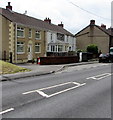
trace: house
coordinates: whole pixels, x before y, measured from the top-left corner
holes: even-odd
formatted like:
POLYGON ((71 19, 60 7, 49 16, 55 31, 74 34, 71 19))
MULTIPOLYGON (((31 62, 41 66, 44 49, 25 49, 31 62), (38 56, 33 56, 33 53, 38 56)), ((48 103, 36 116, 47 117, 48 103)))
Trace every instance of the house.
MULTIPOLYGON (((58 24, 58 25, 61 30, 57 31, 54 31, 50 30, 46 32, 47 40, 47 46, 48 44, 47 49, 47 56, 64 56, 68 55, 68 51, 75 51, 76 49, 76 42, 75 38, 72 34, 67 31, 63 29, 62 29, 64 25, 61 23, 62 24, 58 24)), ((49 17, 48 19, 50 20, 49 17)))
POLYGON ((0 59, 1 59, 15 63, 18 63, 30 61, 33 59, 37 59, 37 57, 41 57, 53 54, 53 52, 54 52, 58 53, 53 55, 59 55, 59 53, 68 53, 69 50, 74 51, 76 50, 76 43, 74 35, 69 32, 63 28, 63 24, 56 25, 52 24, 50 19, 48 18, 47 18, 44 20, 40 20, 26 15, 26 13, 22 14, 15 12, 12 9, 12 5, 11 7, 10 2, 8 2, 8 6, 6 6, 6 9, 2 8, 0 8, 0 19, 1 23, 0 26, 2 29, 1 33, 0 34, 2 34, 2 38, 0 42, 1 42, 2 48, 0 51, 1 54, 0 59))
POLYGON ((98 47, 99 52, 101 49, 102 53, 107 53, 109 52, 109 48, 112 47, 113 47, 113 28, 106 29, 106 25, 102 24, 103 25, 99 26, 95 24, 95 20, 91 20, 90 23, 90 24, 80 31, 75 35, 76 39, 76 41, 77 49, 86 50, 88 45, 93 44, 97 45, 98 47))

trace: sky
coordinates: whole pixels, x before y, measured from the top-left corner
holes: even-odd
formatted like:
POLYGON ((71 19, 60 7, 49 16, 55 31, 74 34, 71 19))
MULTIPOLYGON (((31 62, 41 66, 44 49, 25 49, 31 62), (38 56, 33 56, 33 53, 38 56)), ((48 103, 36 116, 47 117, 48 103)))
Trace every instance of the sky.
POLYGON ((27 11, 27 15, 30 16, 43 20, 47 17, 48 18, 50 18, 52 23, 57 25, 61 23, 61 21, 64 25, 64 28, 74 34, 75 34, 81 30, 85 27, 90 24, 90 20, 95 20, 96 25, 106 24, 107 28, 111 27, 111 11, 112 11, 111 7, 111 3, 113 0, 0 0, 0 7, 5 8, 8 2, 11 2, 12 8, 13 6, 13 11, 24 14, 26 10, 27 11))

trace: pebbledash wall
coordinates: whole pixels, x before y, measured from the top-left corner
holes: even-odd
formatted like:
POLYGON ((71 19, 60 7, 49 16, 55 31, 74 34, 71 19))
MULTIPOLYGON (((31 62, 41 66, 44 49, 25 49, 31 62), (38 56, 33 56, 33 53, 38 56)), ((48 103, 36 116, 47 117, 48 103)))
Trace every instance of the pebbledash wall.
POLYGON ((57 37, 58 32, 48 31, 47 33, 46 31, 47 43, 47 52, 54 53, 68 53, 68 51, 75 51, 76 49, 76 38, 72 36, 66 35, 64 35, 64 39, 63 40, 59 40, 57 37), (62 49, 63 50, 59 51, 59 47, 62 46, 61 50, 62 49))

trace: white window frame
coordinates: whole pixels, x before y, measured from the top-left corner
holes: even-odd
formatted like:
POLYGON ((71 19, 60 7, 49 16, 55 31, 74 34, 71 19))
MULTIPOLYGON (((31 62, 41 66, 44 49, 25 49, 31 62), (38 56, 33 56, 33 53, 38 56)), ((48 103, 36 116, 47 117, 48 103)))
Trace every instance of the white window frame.
POLYGON ((41 38, 41 31, 35 31, 35 38, 36 40, 40 40, 41 38), (36 38, 36 34, 39 34, 39 38, 36 38))
POLYGON ((69 36, 67 36, 67 41, 66 41, 68 44, 69 40, 69 36))
POLYGON ((51 32, 50 37, 52 43, 53 41, 53 34, 51 32))
POLYGON ((47 45, 47 51, 49 51, 49 45, 47 45))
POLYGON ((41 53, 41 44, 39 43, 35 43, 35 53, 41 53), (39 52, 36 51, 36 47, 39 47, 39 52))
POLYGON ((32 29, 29 29, 29 38, 32 38, 32 29))
POLYGON ((25 36, 25 31, 24 27, 19 27, 18 25, 17 30, 17 37, 22 38, 26 37, 25 36), (19 36, 18 33, 19 32, 23 32, 23 36, 19 36))
POLYGON ((51 45, 51 52, 55 52, 55 45, 51 45))
POLYGON ((58 52, 63 52, 63 45, 58 45, 58 52), (60 49, 60 50, 59 51, 59 49, 60 49))
POLYGON ((24 54, 25 53, 25 49, 24 42, 17 42, 17 54, 24 54), (18 53, 18 45, 22 47, 23 47, 23 51, 21 52, 19 51, 18 53))

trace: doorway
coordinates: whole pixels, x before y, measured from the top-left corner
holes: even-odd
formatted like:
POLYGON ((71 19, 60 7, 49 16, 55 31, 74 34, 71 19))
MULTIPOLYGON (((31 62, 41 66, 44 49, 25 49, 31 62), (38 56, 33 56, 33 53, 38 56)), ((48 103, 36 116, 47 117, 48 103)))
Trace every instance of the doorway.
POLYGON ((28 47, 28 61, 31 61, 33 59, 32 50, 32 44, 29 44, 28 47))

